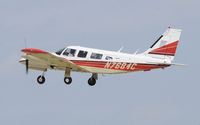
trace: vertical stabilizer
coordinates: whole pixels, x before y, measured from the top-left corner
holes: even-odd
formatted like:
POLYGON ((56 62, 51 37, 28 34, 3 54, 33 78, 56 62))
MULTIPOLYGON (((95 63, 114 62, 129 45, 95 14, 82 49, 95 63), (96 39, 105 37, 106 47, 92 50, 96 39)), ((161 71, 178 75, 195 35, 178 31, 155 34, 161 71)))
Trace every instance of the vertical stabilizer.
POLYGON ((157 58, 169 59, 169 61, 172 61, 174 58, 176 52, 177 46, 178 45, 181 33, 181 30, 179 29, 172 29, 169 27, 155 42, 148 50, 144 52, 145 55, 157 58))

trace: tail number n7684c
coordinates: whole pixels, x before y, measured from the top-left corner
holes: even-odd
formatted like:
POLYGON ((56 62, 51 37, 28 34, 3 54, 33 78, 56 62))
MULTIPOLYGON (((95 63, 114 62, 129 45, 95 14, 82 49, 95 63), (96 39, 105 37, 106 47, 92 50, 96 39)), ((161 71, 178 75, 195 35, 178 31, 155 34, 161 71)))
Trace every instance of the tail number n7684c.
POLYGON ((126 70, 133 70, 136 68, 134 67, 138 65, 134 63, 128 63, 114 62, 107 62, 105 66, 104 67, 104 68, 109 69, 113 69, 126 70))

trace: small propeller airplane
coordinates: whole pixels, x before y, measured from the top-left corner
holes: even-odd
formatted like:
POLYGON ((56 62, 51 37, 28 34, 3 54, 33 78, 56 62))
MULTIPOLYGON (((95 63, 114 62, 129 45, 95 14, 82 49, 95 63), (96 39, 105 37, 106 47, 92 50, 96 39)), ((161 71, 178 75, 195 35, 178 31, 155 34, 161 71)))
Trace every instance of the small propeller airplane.
POLYGON ((42 75, 38 76, 37 81, 39 84, 43 84, 46 81, 44 76, 47 69, 54 70, 65 70, 64 81, 67 84, 71 84, 72 80, 71 75, 70 77, 70 72, 74 71, 75 72, 81 72, 90 73, 93 75, 89 78, 88 83, 90 86, 94 86, 96 84, 96 80, 98 80, 98 74, 113 74, 126 73, 140 71, 149 71, 153 69, 159 69, 159 68, 163 69, 172 65, 181 66, 185 64, 176 64, 172 62, 174 58, 181 33, 181 29, 173 29, 169 27, 155 42, 149 49, 142 53, 138 54, 137 53, 131 54, 124 53, 120 52, 122 50, 116 51, 109 51, 89 48, 77 46, 69 46, 60 50, 56 52, 51 53, 46 51, 30 48, 20 50, 26 54, 22 54, 22 58, 19 62, 26 65, 26 73, 28 73, 28 69, 38 70, 43 71, 42 75))

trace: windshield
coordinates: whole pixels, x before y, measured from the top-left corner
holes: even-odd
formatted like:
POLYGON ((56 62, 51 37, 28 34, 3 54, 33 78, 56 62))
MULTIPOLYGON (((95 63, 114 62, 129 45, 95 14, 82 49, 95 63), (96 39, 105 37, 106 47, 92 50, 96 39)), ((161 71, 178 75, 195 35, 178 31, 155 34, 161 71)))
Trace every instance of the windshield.
POLYGON ((61 54, 65 48, 61 49, 59 51, 55 52, 57 55, 61 55, 61 54))
POLYGON ((64 55, 71 57, 74 57, 75 55, 76 50, 74 49, 67 48, 63 54, 64 55))

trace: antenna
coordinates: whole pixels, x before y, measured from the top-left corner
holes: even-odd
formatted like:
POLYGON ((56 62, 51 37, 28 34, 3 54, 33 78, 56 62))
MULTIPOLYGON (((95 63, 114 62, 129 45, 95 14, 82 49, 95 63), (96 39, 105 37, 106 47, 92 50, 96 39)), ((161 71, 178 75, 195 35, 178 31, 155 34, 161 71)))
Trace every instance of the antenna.
POLYGON ((137 54, 140 49, 137 49, 134 54, 135 56, 137 54))
POLYGON ((121 52, 121 49, 122 51, 124 47, 123 46, 116 52, 121 52))
POLYGON ((24 38, 25 50, 27 47, 27 42, 26 38, 24 38))

